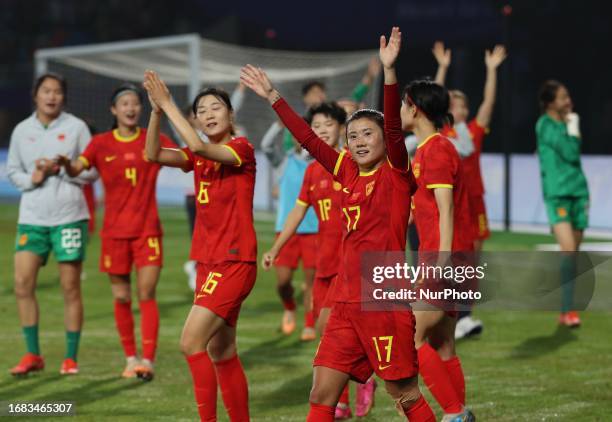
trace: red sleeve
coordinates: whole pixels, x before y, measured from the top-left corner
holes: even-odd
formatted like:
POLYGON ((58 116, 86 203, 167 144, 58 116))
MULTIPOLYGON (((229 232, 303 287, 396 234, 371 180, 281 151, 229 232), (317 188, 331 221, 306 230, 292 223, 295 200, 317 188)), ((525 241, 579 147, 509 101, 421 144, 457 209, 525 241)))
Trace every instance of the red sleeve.
POLYGON ((475 118, 468 123, 468 129, 472 137, 475 149, 478 153, 482 150, 482 146, 485 135, 488 133, 488 129, 481 127, 475 118))
POLYGON ((253 146, 244 138, 235 138, 223 146, 231 151, 232 153, 238 161, 237 166, 241 166, 255 162, 255 155, 253 146))
POLYGON ((177 145, 168 137, 165 134, 161 133, 160 136, 160 144, 161 148, 169 148, 176 149, 177 145))
POLYGON ((422 162, 426 163, 421 176, 427 189, 442 188, 453 188, 455 183, 455 176, 457 172, 457 166, 459 161, 459 157, 453 145, 447 139, 443 138, 430 147, 422 162))
POLYGON ((307 207, 313 204, 311 202, 310 189, 311 185, 312 163, 306 170, 300 192, 297 199, 297 203, 307 207))
POLYGON ((387 155, 390 163, 393 168, 403 171, 408 171, 409 167, 409 160, 407 151, 405 145, 401 125, 401 118, 400 114, 401 102, 397 83, 392 85, 384 85, 384 125, 385 139, 387 150, 387 155))
POLYGON ((94 136, 85 149, 78 158, 81 162, 85 165, 86 169, 90 169, 92 167, 97 167, 97 163, 96 159, 97 153, 97 146, 100 141, 98 136, 94 136))
POLYGON ((297 141, 329 172, 335 175, 334 170, 339 159, 340 154, 335 150, 319 138, 317 136, 308 125, 288 104, 282 97, 273 104, 273 108, 284 124, 289 130, 297 141))
POLYGON ((184 155, 187 161, 187 163, 183 169, 183 171, 188 172, 193 170, 194 168, 194 156, 192 152, 190 151, 188 147, 184 147, 184 148, 179 149, 184 155))

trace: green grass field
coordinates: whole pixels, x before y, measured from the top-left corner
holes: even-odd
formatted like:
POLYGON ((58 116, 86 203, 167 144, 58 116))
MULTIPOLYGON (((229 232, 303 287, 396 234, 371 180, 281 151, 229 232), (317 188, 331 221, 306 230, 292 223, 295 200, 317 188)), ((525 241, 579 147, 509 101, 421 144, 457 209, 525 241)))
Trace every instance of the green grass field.
MULTIPOLYGON (((79 357, 81 374, 71 377, 61 377, 58 373, 64 350, 63 307, 56 266, 53 260, 41 271, 37 291, 41 309, 41 347, 47 366, 44 372, 22 379, 14 379, 7 373, 25 351, 12 290, 13 250, 17 207, 0 204, 0 317, 3 322, 0 327, 0 401, 75 401, 78 420, 89 421, 109 420, 132 421, 191 421, 197 418, 188 368, 178 348, 180 332, 192 299, 182 267, 189 250, 188 230, 183 209, 166 208, 161 211, 165 232, 165 266, 158 289, 161 323, 156 379, 149 384, 119 378, 125 361, 114 326, 112 301, 107 278, 98 272, 99 239, 95 236, 89 246, 86 267, 87 278, 83 283, 85 322, 79 357)), ((583 313, 583 327, 573 331, 557 328, 555 312, 497 312, 476 310, 476 316, 485 322, 485 331, 481 338, 459 342, 458 349, 466 375, 468 403, 480 421, 612 421, 612 312, 595 311, 583 313)), ((277 332, 282 308, 275 292, 273 274, 260 271, 255 289, 243 307, 238 330, 240 355, 249 380, 251 413, 253 421, 304 421, 308 408, 308 396, 312 377, 311 360, 317 347, 315 343, 301 344, 297 333, 288 339, 277 332)), ((487 244, 488 250, 530 250, 536 243, 551 242, 551 236, 495 233, 487 244)), ((378 389, 376 407, 364 421, 385 421, 400 420, 383 388, 378 389)), ((273 225, 263 218, 256 226, 261 253, 273 240, 273 225)), ((218 413, 221 420, 228 420, 220 402, 218 413)), ((427 392, 427 397, 439 416, 441 412, 427 392)))

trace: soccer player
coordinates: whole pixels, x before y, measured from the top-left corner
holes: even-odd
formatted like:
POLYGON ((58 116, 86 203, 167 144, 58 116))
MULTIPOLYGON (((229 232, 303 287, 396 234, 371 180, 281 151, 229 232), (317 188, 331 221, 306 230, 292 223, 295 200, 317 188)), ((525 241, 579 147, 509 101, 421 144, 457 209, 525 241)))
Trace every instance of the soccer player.
MULTIPOLYGON (((401 113, 403 130, 414 132, 419 142, 413 162, 414 173, 418 186, 414 199, 414 218, 419 236, 419 260, 431 266, 427 256, 438 253, 442 256, 450 252, 470 252, 473 248, 473 232, 470 225, 467 193, 464 184, 460 157, 452 143, 437 132, 446 124, 452 125, 452 115, 448 114, 449 96, 445 88, 429 80, 412 81, 405 89, 401 113)), ((454 310, 448 312, 432 304, 419 302, 419 309, 414 311, 416 322, 415 344, 418 351, 419 371, 425 383, 444 411, 446 420, 471 421, 474 416, 465 407, 465 382, 459 359, 456 355, 454 337, 456 314, 454 310)))
MULTIPOLYGON (((292 281, 294 273, 301 259, 304 278, 304 327, 300 336, 304 342, 316 339, 315 322, 312 312, 312 304, 311 293, 315 270, 316 260, 316 240, 318 229, 316 215, 312 209, 308 209, 294 236, 290 238, 287 245, 281 250, 274 263, 277 279, 277 291, 283 304, 284 310, 281 322, 281 331, 286 335, 292 334, 296 329, 295 314, 296 306, 292 281)), ((275 227, 277 235, 281 232, 288 216, 294 205, 300 191, 306 169, 313 159, 296 143, 292 149, 286 150, 275 144, 275 140, 282 130, 280 123, 275 123, 268 130, 262 140, 261 147, 275 169, 277 174, 279 195, 275 227)), ((295 143, 290 136, 290 143, 295 143)))
POLYGON ((165 84, 154 72, 146 71, 144 84, 155 110, 151 115, 147 143, 147 157, 152 161, 194 172, 194 180, 197 192, 196 222, 190 257, 197 261, 197 284, 193 304, 184 326, 181 338, 181 347, 192 374, 196 401, 201 421, 216 421, 217 384, 231 421, 249 421, 248 389, 246 377, 237 353, 236 342, 236 327, 241 306, 253 287, 256 279, 257 244, 253 223, 253 202, 256 164, 253 146, 243 137, 234 137, 232 105, 226 92, 211 87, 199 93, 193 101, 193 110, 201 128, 211 143, 204 143, 173 102, 165 84), (160 148, 159 139, 160 114, 158 109, 164 112, 188 146, 181 150, 160 148))
POLYGON ((543 194, 549 221, 558 244, 562 253, 561 272, 562 298, 560 324, 577 328, 580 324, 578 313, 573 310, 573 300, 574 280, 576 276, 576 255, 583 237, 583 232, 588 225, 589 195, 587 181, 581 166, 580 151, 582 142, 579 124, 579 116, 574 112, 571 97, 566 87, 558 81, 548 80, 540 87, 539 98, 542 114, 536 124, 537 147, 540 164, 543 194))
MULTIPOLYGON (((340 256, 337 251, 341 248, 342 230, 342 185, 333 178, 318 161, 314 161, 307 167, 299 196, 294 207, 288 216, 283 229, 268 252, 263 254, 262 267, 268 270, 284 246, 294 234, 310 206, 315 210, 319 224, 319 232, 317 236, 317 257, 315 277, 312 292, 312 302, 313 314, 319 333, 323 334, 333 299, 330 291, 337 276, 340 256)), ((346 118, 346 112, 336 103, 323 103, 309 109, 305 119, 316 135, 334 149, 339 150, 339 143, 346 118)), ((365 384, 358 384, 357 390, 356 416, 366 416, 372 407, 376 383, 371 377, 365 384)), ((347 385, 343 391, 336 408, 336 419, 347 419, 352 416, 349 404, 349 390, 347 385)))
MULTIPOLYGON (((95 136, 90 144, 77 160, 71 161, 66 157, 59 157, 58 162, 65 166, 67 174, 75 176, 90 168, 96 168, 101 176, 105 193, 105 209, 103 227, 101 233, 100 271, 109 275, 114 302, 114 313, 116 325, 126 359, 126 366, 121 375, 126 378, 138 377, 146 381, 152 380, 154 375, 154 362, 159 330, 159 313, 155 293, 163 261, 162 230, 158 214, 155 190, 160 165, 146 159, 144 151, 147 130, 139 127, 138 123, 142 112, 142 93, 134 84, 122 84, 111 95, 110 110, 115 120, 114 129, 95 136), (134 319, 132 311, 131 276, 132 266, 136 266, 138 298, 141 317, 142 360, 138 360, 134 332, 134 319)), ((162 136, 162 142, 167 147, 174 145, 167 137, 162 136)))
MULTIPOLYGON (((467 96, 459 90, 450 90, 450 111, 454 119, 454 125, 445 125, 441 132, 458 146, 470 142, 473 146, 472 151, 468 154, 461 154, 465 186, 468 196, 469 211, 471 223, 474 229, 474 249, 477 255, 482 249, 483 242, 490 236, 484 198, 484 187, 481 174, 480 159, 484 137, 488 132, 488 127, 493 113, 496 96, 497 82, 497 69, 505 59, 507 54, 504 46, 497 45, 491 50, 486 50, 484 60, 486 68, 486 77, 482 101, 475 117, 469 120, 469 101, 467 96)), ((471 317, 471 310, 460 311, 455 334, 457 339, 481 333, 483 328, 482 322, 471 317)), ((438 63, 438 69, 436 75, 436 82, 444 86, 447 71, 451 61, 451 50, 445 49, 441 41, 434 44, 433 53, 438 63)))
POLYGON ((376 311, 366 312, 362 310, 360 262, 362 253, 369 251, 405 251, 406 231, 410 210, 410 198, 415 186, 401 131, 400 102, 394 66, 399 51, 401 35, 398 28, 393 28, 388 44, 382 35, 380 41, 380 58, 383 64, 385 77, 385 120, 381 113, 373 110, 361 110, 353 114, 347 123, 347 136, 350 155, 345 151, 338 152, 321 140, 291 108, 274 88, 263 71, 250 65, 242 69, 241 78, 246 85, 269 102, 295 137, 343 187, 342 205, 345 224, 342 246, 342 262, 334 292, 334 305, 314 361, 313 387, 310 396, 310 408, 307 421, 325 422, 334 420, 335 407, 342 390, 350 377, 364 383, 373 372, 383 379, 387 390, 396 402, 398 408, 410 421, 431 421, 436 420, 430 407, 420 393, 417 380, 418 374, 414 344, 414 318, 409 308, 402 311, 376 311))
MULTIPOLYGON (((281 331, 288 336, 295 330, 295 312, 294 289, 292 285, 293 274, 301 259, 304 278, 303 300, 304 304, 304 327, 300 336, 303 341, 315 340, 316 336, 312 311, 312 288, 314 277, 316 238, 318 230, 316 216, 312 210, 308 210, 302 223, 298 226, 297 234, 290 239, 288 244, 280 253, 275 262, 277 277, 277 290, 285 308, 281 324, 281 331)), ((288 215, 295 203, 301 187, 305 171, 312 159, 308 155, 293 138, 290 132, 276 121, 269 128, 261 142, 262 149, 278 173, 278 208, 276 222, 276 232, 280 233, 288 215), (282 147, 280 148, 273 142, 282 131, 282 147)), ((362 101, 380 71, 379 58, 373 57, 362 79, 353 90, 349 99, 344 102, 346 107, 350 108, 362 101)), ((302 100, 306 110, 327 100, 327 94, 325 84, 319 81, 310 81, 302 86, 302 100)))
POLYGON ((38 333, 39 309, 35 293, 38 271, 47 261, 49 254, 52 250, 58 263, 60 283, 64 299, 64 317, 66 332, 66 353, 60 370, 61 374, 78 374, 77 354, 83 320, 83 308, 80 284, 80 279, 85 252, 89 214, 81 186, 96 179, 96 172, 89 172, 78 178, 70 178, 52 159, 58 154, 66 154, 76 158, 85 148, 91 139, 90 133, 85 123, 71 114, 63 111, 67 96, 67 83, 61 75, 46 73, 37 78, 33 89, 34 113, 15 127, 11 137, 8 156, 7 171, 9 179, 22 193, 19 210, 14 262, 15 292, 20 320, 28 352, 10 372, 14 375, 23 375, 44 369, 45 364, 40 350, 38 333))

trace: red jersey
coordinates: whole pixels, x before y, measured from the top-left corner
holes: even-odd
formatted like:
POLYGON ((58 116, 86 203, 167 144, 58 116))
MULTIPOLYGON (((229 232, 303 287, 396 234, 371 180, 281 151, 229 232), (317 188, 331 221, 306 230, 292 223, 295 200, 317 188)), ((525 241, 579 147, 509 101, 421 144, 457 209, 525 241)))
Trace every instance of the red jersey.
MULTIPOLYGON (((104 220, 101 235, 105 237, 116 238, 137 238, 143 236, 160 236, 162 231, 157 209, 156 192, 156 183, 160 165, 146 160, 145 153, 146 129, 139 128, 136 134, 127 138, 120 136, 117 130, 110 131, 94 136, 85 150, 79 158, 84 164, 86 168, 95 167, 100 175, 102 180, 105 192, 104 201, 105 205, 104 220)), ((160 135, 160 140, 163 147, 171 148, 176 146, 164 135, 160 135)))
POLYGON ((196 196, 196 216, 190 258, 201 263, 210 264, 232 261, 255 262, 257 258, 257 246, 253 220, 253 202, 256 167, 254 148, 245 137, 233 139, 223 146, 231 151, 240 163, 236 165, 225 165, 194 154, 187 148, 182 149, 188 161, 185 171, 193 170, 196 196))
POLYGON ((367 173, 361 173, 356 163, 345 152, 339 153, 319 139, 301 117, 295 113, 282 98, 272 106, 294 136, 343 187, 342 202, 343 226, 342 254, 338 277, 334 292, 335 302, 362 302, 361 275, 361 257, 363 253, 387 251, 405 251, 407 226, 409 218, 411 195, 417 187, 410 167, 401 129, 400 106, 400 99, 397 85, 385 85, 385 140, 387 148, 388 159, 374 171, 367 173))
POLYGON ((461 160, 455 148, 448 139, 436 133, 424 140, 417 148, 413 162, 414 175, 419 188, 414 197, 414 214, 420 243, 419 250, 429 252, 438 251, 440 239, 439 232, 439 213, 433 190, 437 188, 449 188, 453 190, 453 234, 452 251, 468 251, 472 249, 473 237, 467 193, 464 186, 464 178, 461 160))
POLYGON ((342 239, 342 212, 341 207, 342 195, 342 185, 333 179, 332 175, 318 162, 314 161, 306 169, 302 186, 297 203, 306 207, 310 206, 314 208, 319 222, 317 262, 316 267, 317 277, 329 277, 337 274, 340 257, 339 251, 342 239))
MULTIPOLYGON (((481 127, 477 122, 475 118, 467 123, 467 127, 472 139, 474 147, 474 152, 462 160, 464 179, 468 196, 480 196, 484 194, 484 187, 481 174, 480 161, 480 157, 484 138, 488 129, 481 127)), ((457 134, 453 127, 445 126, 442 131, 442 135, 447 137, 456 138, 457 134)))

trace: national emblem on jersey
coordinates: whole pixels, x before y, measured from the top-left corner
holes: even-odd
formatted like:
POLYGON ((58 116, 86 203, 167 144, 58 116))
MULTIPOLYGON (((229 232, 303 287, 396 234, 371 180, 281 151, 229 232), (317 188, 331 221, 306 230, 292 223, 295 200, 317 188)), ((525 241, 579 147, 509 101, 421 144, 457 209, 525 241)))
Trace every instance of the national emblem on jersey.
POLYGON ((375 185, 375 181, 371 181, 366 185, 366 189, 365 194, 366 192, 366 197, 370 195, 371 194, 373 190, 375 185))
POLYGON ((420 175, 420 163, 416 162, 418 163, 414 163, 413 168, 413 173, 415 178, 418 178, 420 175))

